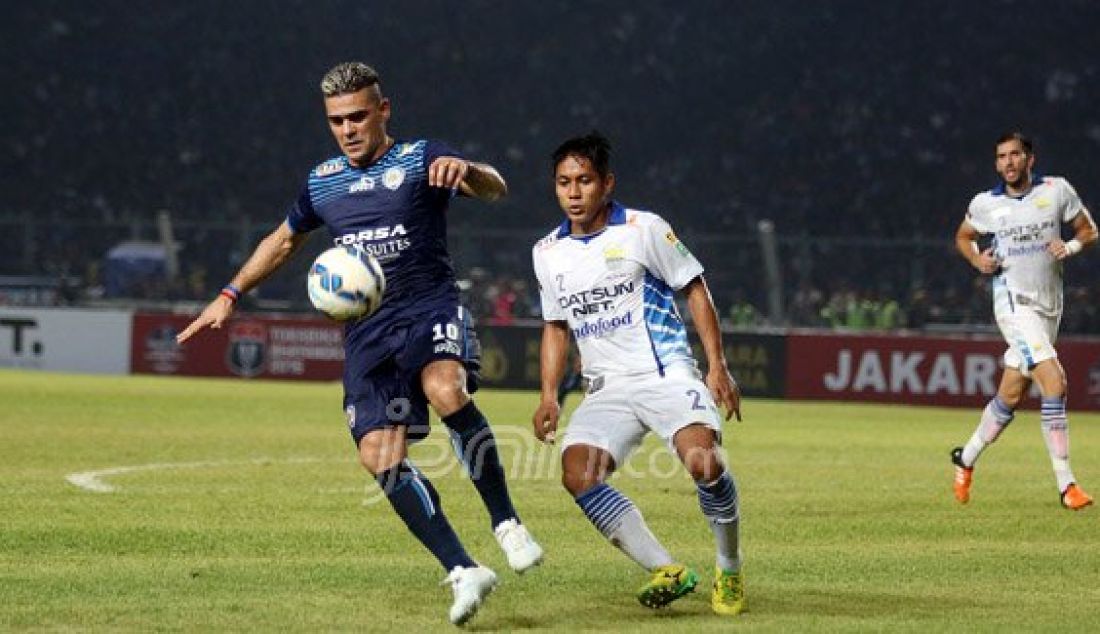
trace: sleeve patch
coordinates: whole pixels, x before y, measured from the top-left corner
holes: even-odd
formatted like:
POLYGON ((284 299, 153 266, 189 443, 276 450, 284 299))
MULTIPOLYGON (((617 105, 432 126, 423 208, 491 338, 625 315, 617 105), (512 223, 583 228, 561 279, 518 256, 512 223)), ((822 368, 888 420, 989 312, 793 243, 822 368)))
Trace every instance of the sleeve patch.
POLYGON ((665 238, 675 249, 682 257, 690 257, 691 254, 687 247, 682 243, 671 229, 665 233, 665 238))

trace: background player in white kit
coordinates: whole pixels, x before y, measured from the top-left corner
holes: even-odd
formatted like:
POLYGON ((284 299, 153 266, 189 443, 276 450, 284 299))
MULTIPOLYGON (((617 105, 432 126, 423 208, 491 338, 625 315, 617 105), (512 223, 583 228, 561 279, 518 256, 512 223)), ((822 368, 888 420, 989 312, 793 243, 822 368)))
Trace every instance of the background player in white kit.
POLYGON ((1040 177, 1032 173, 1035 160, 1032 143, 1018 131, 1003 135, 996 143, 995 168, 1004 181, 994 189, 975 196, 956 234, 956 248, 982 274, 993 275, 994 314, 997 324, 1009 346, 1004 356, 1005 369, 996 395, 984 409, 978 427, 965 446, 955 448, 950 454, 955 467, 954 494, 959 503, 968 503, 974 464, 984 448, 993 443, 1013 419, 1015 410, 1034 380, 1041 391, 1041 428, 1051 458, 1062 505, 1075 511, 1091 504, 1094 500, 1077 485, 1069 464, 1069 442, 1065 403, 1066 379, 1054 346, 1062 313, 1062 260, 1083 251, 1097 240, 1097 227, 1071 185, 1061 177, 1040 177), (993 234, 993 246, 980 252, 975 243, 980 234, 993 234), (1076 235, 1066 243, 1061 240, 1061 225, 1068 224, 1076 235))
POLYGON ((738 614, 744 606, 739 539, 739 509, 736 483, 719 456, 721 422, 715 400, 740 419, 740 393, 724 358, 717 315, 699 263, 660 216, 628 208, 610 200, 615 181, 610 169, 610 144, 601 135, 594 133, 565 141, 553 154, 555 193, 567 219, 532 249, 545 322, 540 352, 541 400, 532 420, 537 438, 552 442, 560 414, 556 388, 566 368, 570 332, 576 341, 589 391, 573 414, 562 444, 563 483, 583 512, 605 537, 653 575, 637 596, 647 607, 660 608, 693 590, 699 577, 693 570, 675 561, 652 534, 634 503, 604 481, 652 430, 675 451, 696 483, 700 505, 717 541, 716 574, 711 606, 719 614, 738 614), (706 383, 702 381, 688 343, 686 330, 672 297, 675 290, 682 290, 707 356, 706 383))

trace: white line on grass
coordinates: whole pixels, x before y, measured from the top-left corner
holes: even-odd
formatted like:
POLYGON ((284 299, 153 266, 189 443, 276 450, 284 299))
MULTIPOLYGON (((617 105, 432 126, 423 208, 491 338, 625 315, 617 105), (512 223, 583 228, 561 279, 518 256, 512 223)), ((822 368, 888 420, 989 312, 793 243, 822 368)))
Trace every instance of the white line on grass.
POLYGON ((241 461, 211 461, 168 463, 155 463, 140 465, 120 466, 68 474, 65 478, 70 484, 89 491, 99 493, 111 493, 119 491, 119 487, 106 482, 103 478, 136 472, 181 469, 190 469, 214 467, 246 465, 265 465, 274 463, 293 464, 316 463, 329 461, 328 459, 312 458, 287 458, 281 459, 263 458, 241 461))

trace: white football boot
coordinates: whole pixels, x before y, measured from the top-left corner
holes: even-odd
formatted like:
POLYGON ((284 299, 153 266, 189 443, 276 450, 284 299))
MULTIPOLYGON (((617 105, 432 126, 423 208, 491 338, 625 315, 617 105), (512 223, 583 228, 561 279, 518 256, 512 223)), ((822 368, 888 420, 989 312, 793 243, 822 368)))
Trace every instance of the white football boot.
POLYGON ((497 577, 491 569, 483 566, 468 568, 456 565, 440 585, 451 584, 454 596, 454 601, 449 612, 449 620, 456 625, 462 625, 475 615, 478 609, 497 584, 497 577))
POLYGON ((541 563, 543 556, 543 549, 533 539, 524 525, 520 524, 514 518, 501 522, 494 530, 494 534, 500 546, 506 555, 510 567, 516 572, 520 574, 541 563))

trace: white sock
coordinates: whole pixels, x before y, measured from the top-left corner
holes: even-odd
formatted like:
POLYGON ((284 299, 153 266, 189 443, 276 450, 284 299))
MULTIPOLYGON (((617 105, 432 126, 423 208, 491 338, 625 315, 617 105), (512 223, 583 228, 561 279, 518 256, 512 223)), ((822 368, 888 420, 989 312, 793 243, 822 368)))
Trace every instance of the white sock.
POLYGON ((729 471, 725 471, 718 479, 710 483, 696 483, 700 506, 716 539, 716 564, 719 569, 729 572, 740 571, 742 559, 739 540, 739 503, 736 482, 729 471))
POLYGON ((1041 427, 1044 438, 1051 460, 1059 491, 1063 493, 1069 485, 1076 481, 1069 464, 1069 453, 1068 422, 1066 417, 1064 397, 1042 397, 1041 402, 1041 427))
POLYGON ((739 519, 731 522, 719 522, 711 520, 709 523, 716 540, 717 549, 716 564, 719 569, 728 572, 740 572, 742 561, 742 556, 739 544, 739 519))
POLYGON ((963 448, 962 457, 963 464, 972 467, 984 449, 995 441, 1013 419, 1014 413, 1000 398, 995 396, 984 408, 978 425, 971 437, 963 448))
POLYGON ((606 483, 601 483, 579 495, 575 501, 595 527, 614 545, 641 566, 647 570, 674 563, 671 557, 648 528, 640 512, 629 498, 606 483))
POLYGON ((622 516, 618 525, 607 534, 608 540, 638 564, 647 570, 652 570, 658 567, 674 563, 672 557, 648 528, 638 508, 632 508, 622 516))

